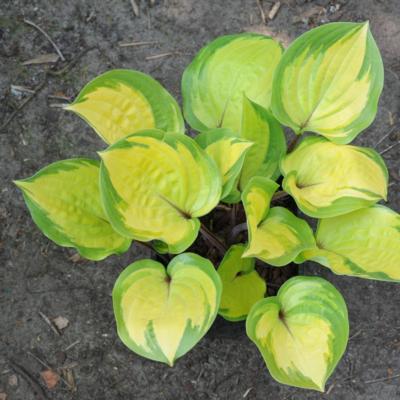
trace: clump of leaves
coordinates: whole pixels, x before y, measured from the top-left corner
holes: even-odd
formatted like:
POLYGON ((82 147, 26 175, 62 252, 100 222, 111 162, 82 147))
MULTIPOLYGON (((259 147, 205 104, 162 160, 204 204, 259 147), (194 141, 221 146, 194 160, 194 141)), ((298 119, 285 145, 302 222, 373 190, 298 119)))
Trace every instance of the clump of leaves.
POLYGON ((146 244, 161 254, 177 254, 166 266, 151 258, 135 262, 123 270, 114 287, 113 302, 118 331, 122 341, 138 355, 172 365, 203 337, 218 314, 231 321, 246 320, 247 334, 259 349, 272 376, 281 383, 321 391, 345 351, 349 330, 347 310, 342 296, 328 281, 317 277, 297 276, 286 281, 275 296, 265 297, 267 284, 255 267, 256 258, 273 267, 313 260, 340 274, 390 281, 400 281, 400 216, 377 202, 387 198, 388 174, 384 161, 375 150, 348 144, 374 120, 383 83, 383 68, 380 55, 367 23, 331 23, 312 30, 301 36, 286 49, 270 37, 247 33, 220 37, 202 49, 184 72, 182 83, 183 107, 186 121, 198 135, 186 135, 184 120, 176 101, 159 83, 143 73, 129 70, 113 70, 101 75, 85 86, 74 102, 66 107, 86 120, 109 146, 99 153, 101 161, 79 158, 57 162, 46 167, 30 178, 15 182, 22 192, 33 219, 46 236, 61 246, 74 247, 85 258, 96 260, 127 251, 132 240, 146 244), (242 204, 247 221, 248 243, 224 242, 202 218, 216 208, 238 211, 242 204), (218 269, 205 257, 185 251, 195 242, 200 232, 221 256, 218 269), (299 208, 306 216, 319 219, 315 234, 308 222, 289 209, 276 205, 276 199, 291 195, 299 208), (301 141, 287 149, 282 125, 291 128, 301 141))

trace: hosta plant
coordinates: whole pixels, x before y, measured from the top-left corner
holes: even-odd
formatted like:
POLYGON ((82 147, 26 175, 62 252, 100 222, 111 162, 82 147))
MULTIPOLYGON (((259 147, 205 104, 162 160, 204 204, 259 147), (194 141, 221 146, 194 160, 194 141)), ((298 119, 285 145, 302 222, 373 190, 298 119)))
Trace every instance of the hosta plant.
POLYGON ((30 178, 17 181, 34 221, 47 237, 62 246, 75 248, 83 258, 98 260, 128 251, 132 241, 154 249, 154 258, 134 262, 123 271, 114 286, 113 302, 118 334, 127 347, 141 356, 170 365, 194 347, 206 333, 218 314, 229 321, 246 320, 246 333, 259 349, 272 376, 278 381, 289 385, 321 391, 345 351, 349 330, 347 310, 343 297, 331 283, 319 277, 297 276, 286 281, 274 296, 268 296, 264 270, 278 269, 287 265, 296 270, 295 264, 313 260, 339 274, 389 281, 400 281, 400 215, 377 202, 387 198, 388 174, 384 161, 375 150, 348 144, 373 122, 383 84, 383 68, 380 54, 367 23, 331 23, 306 32, 285 49, 275 40, 265 35, 245 33, 220 37, 203 48, 185 70, 182 81, 183 115, 176 101, 158 82, 143 73, 130 70, 113 70, 100 75, 83 88, 74 102, 65 107, 87 121, 106 143, 97 160, 82 158, 59 161, 44 168, 30 178), (295 138, 287 148, 283 127, 291 128, 295 138), (312 219, 318 219, 315 231, 312 219))

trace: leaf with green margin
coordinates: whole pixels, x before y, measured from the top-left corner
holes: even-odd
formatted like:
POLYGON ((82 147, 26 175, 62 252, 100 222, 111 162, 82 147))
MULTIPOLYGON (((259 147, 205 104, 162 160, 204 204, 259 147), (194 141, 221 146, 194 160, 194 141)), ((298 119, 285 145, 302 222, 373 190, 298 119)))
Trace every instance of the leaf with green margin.
POLYGON ((301 261, 308 260, 313 260, 329 268, 336 274, 354 276, 371 279, 400 282, 400 215, 387 207, 380 205, 377 205, 363 209, 334 218, 324 219, 319 221, 316 237, 318 248, 303 252, 301 261))
POLYGON ((199 134, 195 138, 195 140, 215 162, 220 172, 222 180, 222 189, 221 200, 224 201, 235 190, 234 186, 242 169, 243 164, 246 154, 253 145, 252 142, 239 138, 234 134, 232 130, 225 128, 215 128, 199 134))
POLYGON ((199 217, 205 215, 218 204, 221 192, 221 179, 220 174, 214 162, 200 146, 188 136, 163 132, 158 130, 147 130, 129 136, 117 142, 101 153, 100 185, 103 204, 110 221, 116 231, 126 236, 142 241, 158 240, 164 242, 168 247, 170 253, 179 253, 187 249, 196 239, 200 225, 199 217))
POLYGON ((99 185, 99 162, 92 159, 78 158, 56 162, 47 166, 31 177, 23 180, 14 181, 16 185, 21 189, 32 218, 41 231, 51 240, 61 246, 76 248, 80 255, 90 260, 100 260, 112 254, 121 254, 128 250, 131 240, 115 232, 105 216, 100 200, 99 185))
POLYGON ((236 134, 240 133, 242 110, 243 93, 254 102, 268 108, 270 103, 273 73, 281 57, 283 50, 280 44, 268 36, 252 33, 243 33, 219 37, 210 43, 201 50, 184 72, 182 82, 183 105, 185 118, 192 128, 199 131, 204 131, 211 128, 224 127, 232 129, 236 134))
POLYGON ((246 139, 255 143, 246 155, 240 178, 239 185, 242 191, 250 179, 255 176, 261 176, 275 180, 280 176, 279 164, 280 160, 286 153, 286 141, 282 127, 272 114, 263 107, 253 102, 245 96, 243 98, 243 113, 240 137, 246 139))
POLYGON ((345 351, 348 339, 349 331, 348 313, 344 299, 334 286, 322 278, 316 277, 297 276, 286 281, 279 290, 277 296, 269 297, 259 301, 252 308, 247 318, 246 325, 247 336, 255 343, 262 355, 269 371, 274 379, 281 383, 297 387, 317 390, 323 392, 327 380, 334 370, 345 351))
POLYGON ((128 135, 142 130, 155 128, 176 133, 184 133, 184 121, 178 105, 174 98, 155 80, 151 77, 138 71, 132 70, 115 69, 107 72, 95 78, 83 88, 73 103, 64 108, 76 113, 92 126, 92 127, 106 143, 111 144, 128 135))
POLYGON ((289 264, 304 250, 314 248, 315 244, 313 233, 307 222, 297 217, 288 210, 282 207, 275 207, 270 210, 270 203, 274 193, 280 185, 267 178, 253 177, 249 182, 242 194, 242 200, 246 214, 248 230, 248 246, 243 256, 246 257, 255 257, 271 265, 279 267, 289 264))
POLYGON ((172 366, 176 360, 192 349, 205 334, 215 320, 220 302, 222 287, 220 279, 211 262, 204 258, 192 253, 185 253, 177 256, 169 263, 167 270, 158 262, 148 259, 135 262, 127 267, 120 275, 115 284, 113 291, 113 306, 119 336, 126 346, 136 353, 149 359, 166 363, 172 366))
POLYGON ((320 137, 306 137, 295 150, 281 160, 281 171, 284 176, 283 187, 286 192, 292 195, 301 211, 312 217, 319 218, 329 218, 367 207, 382 199, 386 200, 387 194, 388 172, 382 157, 373 149, 359 147, 347 145, 338 145, 320 137))
POLYGON ((223 288, 219 312, 222 317, 230 321, 240 321, 245 319, 251 308, 257 301, 263 298, 266 292, 266 284, 255 269, 255 258, 242 258, 246 246, 242 244, 230 246, 217 270, 222 282, 223 288))
POLYGON ((382 91, 384 74, 382 61, 379 51, 370 31, 368 23, 335 22, 318 27, 307 32, 295 40, 285 52, 275 72, 272 93, 272 112, 283 125, 291 127, 297 134, 307 131, 319 133, 335 143, 346 144, 352 141, 359 133, 370 125, 375 118, 379 97, 382 91))

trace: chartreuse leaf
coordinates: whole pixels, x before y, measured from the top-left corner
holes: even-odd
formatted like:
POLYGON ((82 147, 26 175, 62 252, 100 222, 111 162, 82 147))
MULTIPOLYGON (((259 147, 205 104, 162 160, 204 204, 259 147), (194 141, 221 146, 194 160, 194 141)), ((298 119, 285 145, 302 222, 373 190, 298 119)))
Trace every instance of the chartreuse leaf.
POLYGON ((302 258, 315 261, 330 268, 334 273, 388 281, 400 281, 400 215, 388 208, 380 205, 373 206, 334 218, 323 219, 319 221, 316 237, 318 248, 306 251, 301 254, 302 258))
POLYGON ((376 114, 379 97, 383 87, 383 66, 380 54, 367 23, 346 23, 341 22, 327 24, 309 31, 293 42, 285 52, 275 72, 272 95, 272 111, 281 123, 292 128, 298 135, 307 130, 318 133, 337 143, 346 144, 353 140, 361 131, 370 125, 376 114))
POLYGON ((332 217, 353 211, 357 209, 367 207, 382 199, 386 200, 387 194, 388 173, 384 162, 380 155, 373 149, 351 146, 338 145, 320 137, 308 137, 291 153, 284 158, 281 163, 281 170, 284 176, 283 186, 284 190, 293 196, 299 208, 307 215, 318 218, 332 217))
POLYGON ((254 177, 249 182, 242 195, 242 200, 246 214, 248 230, 248 238, 249 242, 243 257, 255 257, 273 266, 282 266, 286 265, 295 259, 299 253, 307 249, 315 247, 315 242, 312 231, 307 222, 297 217, 288 210, 282 207, 275 207, 270 210, 270 203, 274 193, 279 185, 269 179, 260 177, 254 177))
POLYGON ((236 133, 240 133, 242 111, 243 93, 254 102, 269 108, 271 95, 272 77, 283 51, 281 45, 270 37, 253 33, 244 33, 219 37, 201 50, 184 72, 182 80, 182 89, 184 112, 186 119, 192 128, 201 131, 211 128, 222 127, 230 128, 236 133))
POLYGON ((189 247, 197 236, 200 224, 198 217, 205 215, 217 205, 221 195, 221 179, 220 174, 213 160, 188 136, 177 134, 170 134, 157 130, 147 130, 124 138, 100 153, 102 159, 100 184, 102 199, 106 212, 115 230, 128 237, 143 241, 157 240, 164 242, 168 247, 170 253, 180 253, 189 247))
POLYGON ((322 278, 316 277, 297 276, 286 281, 279 290, 277 296, 265 298, 254 305, 247 318, 246 325, 247 336, 257 345, 273 378, 281 383, 298 387, 323 391, 326 382, 344 353, 348 341, 349 327, 347 309, 344 299, 334 286, 322 278))
POLYGON ((115 69, 105 73, 97 77, 86 85, 72 104, 64 108, 76 113, 89 123, 106 143, 111 144, 128 135, 144 129, 156 128, 177 133, 184 133, 184 124, 180 109, 174 98, 155 80, 146 74, 132 70, 115 69))
MULTIPOLYGON (((221 200, 225 200, 226 197, 230 195, 232 191, 242 168, 245 156, 249 149, 253 144, 252 142, 238 138, 230 129, 224 128, 216 128, 207 131, 196 136, 195 140, 207 153, 215 162, 221 174, 223 184, 222 189, 221 200)), ((239 193, 237 201, 241 200, 239 193)))
POLYGON ((245 249, 245 245, 239 244, 233 246, 228 250, 220 264, 217 271, 222 281, 223 288, 219 312, 221 316, 230 321, 237 321, 244 320, 252 307, 257 301, 263 298, 266 292, 266 283, 259 275, 255 269, 255 258, 242 258, 245 249))
POLYGON ((61 246, 74 247, 83 257, 94 260, 100 260, 112 254, 121 254, 129 248, 131 240, 122 236, 113 230, 105 215, 100 201, 99 184, 99 162, 94 160, 79 158, 56 162, 44 168, 31 177, 23 180, 15 181, 16 185, 22 190, 24 198, 34 221, 41 231, 51 240, 61 246))
POLYGON ((222 289, 221 281, 211 262, 195 254, 185 253, 175 257, 169 264, 166 271, 162 264, 149 259, 137 261, 126 268, 117 279, 113 291, 113 305, 119 336, 126 346, 136 353, 149 359, 166 363, 172 366, 176 360, 192 349, 206 333, 215 319, 219 306, 222 289))
POLYGON ((286 143, 284 133, 280 124, 272 115, 272 114, 263 107, 253 102, 244 95, 243 104, 243 112, 241 130, 240 136, 244 139, 251 141, 256 144, 250 148, 246 156, 241 173, 239 185, 242 190, 253 176, 262 176, 274 180, 278 178, 280 174, 279 167, 280 158, 286 153, 286 143))

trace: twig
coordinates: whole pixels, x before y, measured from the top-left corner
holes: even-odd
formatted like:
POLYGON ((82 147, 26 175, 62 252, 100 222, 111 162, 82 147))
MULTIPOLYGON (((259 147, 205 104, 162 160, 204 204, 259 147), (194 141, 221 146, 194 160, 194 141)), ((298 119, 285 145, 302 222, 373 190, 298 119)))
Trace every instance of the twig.
POLYGON ((396 374, 398 375, 393 375, 389 377, 379 378, 377 379, 364 381, 365 384, 369 384, 374 383, 388 381, 392 379, 400 378, 400 374, 396 374))
POLYGON ((34 23, 33 22, 26 19, 22 20, 27 24, 33 27, 43 34, 52 45, 55 50, 59 56, 62 61, 65 61, 65 57, 63 55, 61 51, 55 43, 51 38, 44 30, 34 23))
POLYGON ((379 153, 381 155, 382 155, 391 150, 400 144, 400 141, 397 141, 399 142, 392 144, 394 145, 389 146, 379 153))
POLYGON ((140 10, 138 4, 137 5, 136 0, 130 0, 130 1, 134 15, 137 17, 139 17, 140 13, 140 10))
MULTIPOLYGON (((33 358, 38 362, 44 367, 49 370, 54 371, 54 368, 53 368, 38 357, 32 353, 28 351, 27 354, 33 358)), ((60 379, 68 386, 66 387, 70 387, 70 385, 64 378, 59 375, 60 379)))
POLYGON ((50 95, 46 96, 50 99, 54 99, 61 100, 71 101, 71 98, 67 96, 59 95, 57 95, 53 94, 55 95, 50 95))
POLYGON ((348 340, 349 340, 349 341, 354 339, 356 337, 360 335, 363 331, 362 329, 358 330, 357 332, 350 336, 348 340))
POLYGON ((80 343, 80 340, 76 340, 76 341, 66 347, 64 351, 66 352, 67 351, 74 347, 76 345, 80 343))
POLYGON ((336 384, 334 383, 332 383, 329 387, 325 394, 325 395, 329 395, 334 388, 336 384))
POLYGON ((26 87, 17 85, 11 85, 11 91, 14 91, 23 93, 34 94, 35 92, 35 91, 26 87))
POLYGON ((157 41, 140 41, 138 42, 122 42, 118 43, 118 46, 121 47, 133 47, 146 46, 160 43, 157 41))
POLYGON ((9 360, 10 363, 13 370, 20 375, 26 380, 33 390, 34 392, 37 396, 37 400, 46 400, 48 399, 43 389, 39 383, 21 366, 12 360, 9 360))
POLYGON ((245 392, 242 397, 244 399, 248 396, 253 389, 253 387, 249 387, 251 388, 248 388, 245 392))
POLYGON ((28 351, 27 354, 33 358, 43 366, 48 369, 50 370, 54 369, 52 368, 42 360, 38 357, 32 353, 28 351))
POLYGON ((375 147, 379 146, 379 144, 381 144, 393 131, 396 127, 397 126, 393 126, 389 131, 389 132, 384 135, 375 145, 375 147))
POLYGON ((61 336, 61 334, 55 326, 50 320, 47 316, 40 311, 38 313, 39 315, 44 321, 53 331, 56 335, 61 336))
POLYGON ((51 108, 58 108, 63 109, 69 105, 69 103, 50 103, 49 106, 51 108))
POLYGON ((7 126, 15 117, 19 112, 22 109, 35 97, 36 97, 39 92, 43 89, 47 81, 45 78, 34 90, 32 94, 23 101, 11 114, 6 120, 0 128, 0 132, 4 130, 7 126))
POLYGON ((227 212, 231 211, 231 207, 227 206, 223 204, 218 204, 215 208, 219 210, 227 211, 227 212))
POLYGON ((201 222, 200 231, 200 232, 206 240, 210 242, 221 254, 222 255, 224 255, 227 249, 226 245, 212 232, 202 223, 201 222))
POLYGON ((170 56, 177 54, 176 52, 168 52, 166 53, 159 54, 157 55, 153 55, 145 57, 145 59, 146 61, 153 60, 170 56))
POLYGON ((51 70, 46 71, 45 77, 41 83, 34 89, 34 93, 28 97, 15 109, 4 123, 0 127, 0 134, 7 126, 26 105, 44 88, 47 82, 48 75, 57 77, 61 76, 67 73, 79 60, 84 54, 92 50, 96 49, 98 47, 94 46, 88 48, 81 51, 76 58, 75 58, 63 68, 55 71, 51 70))
POLYGON ((277 1, 272 7, 269 12, 268 17, 271 20, 273 20, 277 14, 281 6, 281 2, 279 1, 277 1))
POLYGON ((263 23, 266 24, 266 16, 263 8, 261 2, 261 0, 256 0, 257 6, 260 12, 261 18, 263 23))
POLYGON ((57 77, 61 76, 65 74, 71 70, 74 65, 82 58, 82 56, 89 52, 98 48, 97 46, 93 46, 83 50, 72 60, 64 67, 58 70, 48 70, 47 73, 48 75, 57 77))

